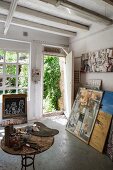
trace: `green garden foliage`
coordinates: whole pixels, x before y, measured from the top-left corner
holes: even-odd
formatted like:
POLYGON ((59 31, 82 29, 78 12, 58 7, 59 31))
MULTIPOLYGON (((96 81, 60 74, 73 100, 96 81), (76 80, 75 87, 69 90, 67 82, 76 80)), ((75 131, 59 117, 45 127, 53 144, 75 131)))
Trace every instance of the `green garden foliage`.
POLYGON ((46 56, 44 58, 44 103, 45 111, 49 112, 57 110, 59 110, 58 104, 58 100, 61 96, 60 86, 59 85, 61 73, 60 72, 59 58, 58 57, 46 56))
POLYGON ((5 53, 3 49, 2 51, 0 48, 0 56, 4 56, 5 53))
POLYGON ((19 87, 27 87, 28 85, 28 65, 22 65, 21 68, 20 70, 19 68, 20 72, 19 70, 19 74, 20 78, 19 76, 19 82, 18 80, 19 87))

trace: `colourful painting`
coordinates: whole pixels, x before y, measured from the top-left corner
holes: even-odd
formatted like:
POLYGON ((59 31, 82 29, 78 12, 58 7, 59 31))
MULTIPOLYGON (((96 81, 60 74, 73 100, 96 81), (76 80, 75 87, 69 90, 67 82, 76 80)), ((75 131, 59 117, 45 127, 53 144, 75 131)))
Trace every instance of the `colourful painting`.
POLYGON ((100 152, 103 152, 104 147, 105 143, 109 128, 111 121, 112 115, 109 114, 104 112, 101 110, 100 110, 96 119, 96 120, 92 134, 90 140, 89 144, 93 147, 100 152))
POLYGON ((98 51, 94 52, 90 52, 88 53, 82 54, 81 61, 81 71, 84 72, 113 72, 113 49, 105 49, 98 51))
POLYGON ((88 143, 90 138, 91 134, 95 121, 99 108, 102 96, 102 91, 98 91, 84 88, 80 88, 76 97, 71 113, 67 124, 66 127, 67 130, 87 143, 88 143))

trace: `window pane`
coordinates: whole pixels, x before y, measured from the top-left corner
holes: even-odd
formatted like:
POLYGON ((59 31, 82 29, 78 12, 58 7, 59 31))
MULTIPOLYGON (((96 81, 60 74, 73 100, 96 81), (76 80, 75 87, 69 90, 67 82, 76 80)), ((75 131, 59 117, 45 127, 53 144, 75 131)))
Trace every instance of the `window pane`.
POLYGON ((0 90, 0 95, 4 94, 3 93, 3 90, 0 90))
POLYGON ((22 64, 26 63, 29 63, 29 53, 19 53, 19 63, 24 63, 22 64))
POLYGON ((18 72, 19 76, 26 76, 27 78, 28 74, 28 65, 18 65, 18 72))
POLYGON ((21 87, 27 87, 28 85, 28 65, 20 65, 18 66, 19 70, 18 72, 19 76, 18 81, 18 86, 21 87))
POLYGON ((6 87, 15 87, 16 85, 16 77, 10 78, 11 77, 7 77, 5 83, 6 87))
POLYGON ((0 55, 3 56, 4 56, 5 52, 4 50, 0 49, 0 55))
POLYGON ((0 90, 0 103, 2 103, 2 98, 3 90, 0 90))
POLYGON ((19 89, 18 92, 20 94, 27 94, 27 91, 29 90, 25 89, 19 89))
POLYGON ((13 89, 9 90, 5 90, 5 94, 13 94, 11 93, 16 94, 16 89, 13 89))
POLYGON ((0 64, 0 74, 3 74, 3 64, 0 64))
POLYGON ((18 86, 21 87, 27 87, 28 85, 28 77, 19 77, 18 80, 18 86))
POLYGON ((0 62, 3 62, 4 57, 5 53, 5 51, 0 49, 0 62))
POLYGON ((3 79, 4 78, 0 77, 0 87, 3 86, 3 79))
POLYGON ((8 52, 7 50, 5 57, 5 61, 8 62, 14 63, 17 62, 17 53, 15 52, 8 52))
POLYGON ((11 75, 16 75, 16 65, 12 65, 8 64, 10 65, 7 64, 6 67, 6 74, 11 75))

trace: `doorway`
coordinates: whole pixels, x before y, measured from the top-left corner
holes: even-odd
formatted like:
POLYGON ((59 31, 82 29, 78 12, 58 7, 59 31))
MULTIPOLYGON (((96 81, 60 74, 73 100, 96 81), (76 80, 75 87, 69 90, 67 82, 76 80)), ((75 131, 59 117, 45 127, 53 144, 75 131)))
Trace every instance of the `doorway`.
POLYGON ((65 108, 64 103, 64 71, 65 59, 64 57, 54 56, 56 55, 52 55, 46 54, 48 55, 44 55, 44 59, 43 76, 43 116, 52 116, 63 115, 64 113, 65 108))

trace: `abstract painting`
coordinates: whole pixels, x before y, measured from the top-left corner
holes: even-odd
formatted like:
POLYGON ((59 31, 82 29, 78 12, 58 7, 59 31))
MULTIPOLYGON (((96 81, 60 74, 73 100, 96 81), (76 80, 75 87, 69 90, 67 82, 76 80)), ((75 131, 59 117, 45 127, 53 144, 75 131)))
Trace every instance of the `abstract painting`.
POLYGON ((94 52, 90 52, 88 53, 82 54, 81 59, 81 72, 113 72, 113 49, 105 49, 98 51, 94 52))
POLYGON ((87 143, 88 143, 90 138, 91 134, 95 121, 99 108, 102 97, 103 92, 102 91, 98 91, 84 88, 80 88, 78 92, 75 100, 73 106, 69 119, 66 126, 66 129, 73 134, 87 143))
POLYGON ((91 136, 89 144, 93 147, 100 152, 103 152, 104 147, 105 143, 109 128, 111 121, 112 115, 109 114, 104 112, 101 110, 100 110, 97 116, 93 131, 91 136))

